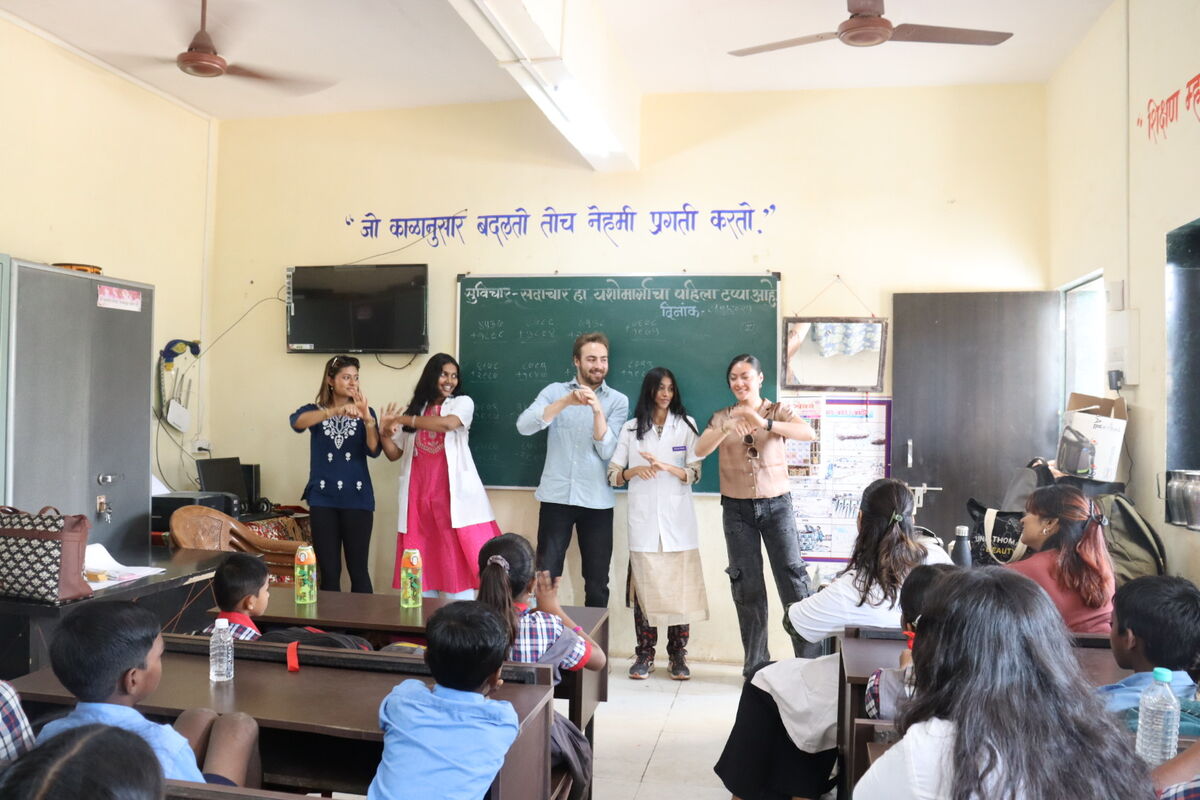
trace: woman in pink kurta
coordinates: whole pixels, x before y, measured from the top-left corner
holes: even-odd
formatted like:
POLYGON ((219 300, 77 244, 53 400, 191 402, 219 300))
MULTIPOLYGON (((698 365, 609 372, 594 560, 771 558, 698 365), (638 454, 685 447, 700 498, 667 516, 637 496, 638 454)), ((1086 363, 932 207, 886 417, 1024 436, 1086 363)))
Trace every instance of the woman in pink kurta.
POLYGON ((1076 488, 1054 484, 1034 490, 1027 501, 1021 540, 1029 548, 1036 551, 1034 555, 1007 566, 1037 582, 1053 600, 1069 629, 1077 633, 1106 633, 1110 631, 1115 579, 1103 532, 1104 518, 1098 506, 1076 488))
POLYGON ((401 556, 405 549, 418 549, 421 555, 423 588, 427 596, 442 596, 464 599, 473 598, 478 585, 477 556, 485 541, 501 534, 469 450, 468 434, 474 411, 473 401, 461 392, 458 363, 450 356, 441 352, 430 359, 422 373, 412 399, 404 413, 386 417, 381 421, 383 449, 390 460, 403 459, 400 479, 398 539, 393 588, 399 588, 401 556))

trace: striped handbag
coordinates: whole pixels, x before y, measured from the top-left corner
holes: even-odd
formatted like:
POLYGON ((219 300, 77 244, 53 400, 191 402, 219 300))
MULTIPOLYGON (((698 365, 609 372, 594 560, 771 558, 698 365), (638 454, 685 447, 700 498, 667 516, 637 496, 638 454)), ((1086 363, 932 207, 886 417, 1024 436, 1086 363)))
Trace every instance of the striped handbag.
POLYGON ((83 575, 84 557, 90 525, 85 515, 64 515, 49 505, 35 514, 0 505, 0 596, 57 604, 91 596, 92 592, 83 575))

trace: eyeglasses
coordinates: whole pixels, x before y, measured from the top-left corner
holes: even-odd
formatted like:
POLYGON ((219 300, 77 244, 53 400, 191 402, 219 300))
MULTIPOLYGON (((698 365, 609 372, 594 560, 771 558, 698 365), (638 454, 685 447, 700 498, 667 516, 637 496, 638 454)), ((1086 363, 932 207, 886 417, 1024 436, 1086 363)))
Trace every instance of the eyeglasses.
POLYGON ((759 452, 755 445, 754 439, 752 434, 746 434, 743 439, 744 444, 748 447, 747 451, 749 459, 754 460, 760 459, 759 452))
POLYGON ((357 368, 361 365, 357 358, 349 356, 334 356, 329 363, 329 369, 336 371, 342 368, 351 366, 357 368))

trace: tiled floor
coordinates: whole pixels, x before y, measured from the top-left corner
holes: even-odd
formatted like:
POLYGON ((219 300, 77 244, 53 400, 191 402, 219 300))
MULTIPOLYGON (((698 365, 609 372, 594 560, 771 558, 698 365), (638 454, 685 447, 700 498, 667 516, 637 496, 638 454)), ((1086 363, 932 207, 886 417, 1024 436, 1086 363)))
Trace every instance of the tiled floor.
POLYGON ((609 701, 601 705, 597 713, 594 800, 727 800, 730 796, 711 769, 720 754, 733 721, 742 684, 741 666, 693 662, 691 681, 670 681, 664 662, 646 681, 627 679, 628 659, 613 659, 609 685, 609 701))

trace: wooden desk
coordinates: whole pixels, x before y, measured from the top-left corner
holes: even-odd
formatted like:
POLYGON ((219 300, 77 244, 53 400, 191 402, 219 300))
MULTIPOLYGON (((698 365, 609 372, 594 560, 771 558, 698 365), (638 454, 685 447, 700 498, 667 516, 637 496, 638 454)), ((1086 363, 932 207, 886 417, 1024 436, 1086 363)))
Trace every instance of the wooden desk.
MULTIPOLYGON (((241 711, 255 718, 260 726, 260 744, 265 782, 270 784, 365 795, 382 755, 382 734, 378 720, 379 704, 395 685, 410 676, 304 665, 299 672, 291 673, 280 663, 237 659, 234 680, 226 684, 210 684, 206 656, 169 652, 163 655, 163 678, 157 690, 138 707, 144 714, 172 719, 188 708, 208 707, 220 712, 241 711)), ((513 703, 521 728, 488 795, 495 800, 524 800, 548 796, 550 782, 549 735, 553 709, 549 686, 504 683, 494 697, 513 703)), ((73 706, 75 701, 47 668, 13 681, 31 717, 54 707, 73 706)), ((428 677, 411 676, 431 684, 428 677)))
MULTIPOLYGON (((845 637, 841 641, 841 679, 839 683, 838 718, 838 740, 842 766, 839 779, 839 798, 852 799, 853 785, 865 771, 865 740, 860 737, 856 740, 854 722, 866 717, 864 705, 866 682, 877 668, 897 666, 900 652, 906 647, 905 642, 895 640, 845 637)), ((1072 648, 1086 679, 1095 687, 1117 682, 1130 675, 1133 671, 1120 668, 1113 658, 1111 650, 1093 646, 1072 648)))
MULTIPOLYGON (((323 628, 366 632, 424 635, 426 619, 451 600, 424 598, 422 608, 401 608, 398 596, 390 595, 319 591, 317 603, 296 605, 292 588, 272 585, 267 613, 255 619, 266 625, 312 625, 323 628)), ((590 742, 594 744, 594 713, 598 703, 607 700, 608 670, 594 671, 584 669, 577 671, 564 671, 554 696, 569 700, 568 718, 584 732, 590 742)), ((607 609, 584 607, 565 607, 565 611, 607 654, 609 642, 609 617, 607 609)))
POLYGON ((151 609, 170 632, 186 625, 186 611, 202 612, 211 601, 210 581, 226 553, 202 550, 179 550, 172 554, 154 547, 151 552, 148 566, 164 568, 164 572, 102 589, 91 597, 58 606, 10 599, 0 599, 0 641, 5 643, 0 654, 0 678, 9 679, 49 666, 49 643, 62 618, 83 603, 122 600, 136 601, 151 609))

